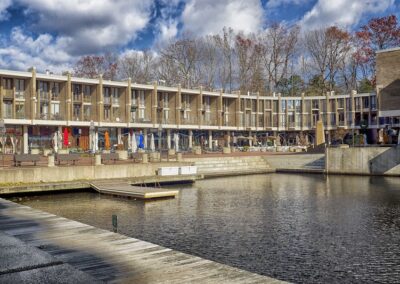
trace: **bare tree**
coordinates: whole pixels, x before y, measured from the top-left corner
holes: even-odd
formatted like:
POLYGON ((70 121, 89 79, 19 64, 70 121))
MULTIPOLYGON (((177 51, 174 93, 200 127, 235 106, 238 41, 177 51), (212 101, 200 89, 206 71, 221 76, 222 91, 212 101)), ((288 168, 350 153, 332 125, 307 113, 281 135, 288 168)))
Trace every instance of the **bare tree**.
POLYGON ((154 55, 148 50, 143 51, 135 51, 127 54, 120 58, 119 65, 119 73, 122 78, 132 78, 133 82, 142 83, 146 83, 150 81, 154 78, 153 70, 155 63, 154 55))
POLYGON ((261 54, 264 67, 268 80, 268 87, 270 91, 275 91, 278 83, 284 78, 288 76, 289 65, 295 54, 296 48, 298 41, 299 27, 295 26, 288 28, 281 24, 272 24, 264 33, 260 35, 261 50, 261 54))
POLYGON ((316 76, 319 76, 322 81, 323 88, 322 92, 326 92, 326 89, 333 90, 335 86, 335 80, 338 70, 343 66, 346 56, 350 49, 350 44, 349 46, 350 38, 349 33, 334 26, 329 28, 310 31, 305 35, 305 45, 311 60, 312 66, 317 72, 316 76))

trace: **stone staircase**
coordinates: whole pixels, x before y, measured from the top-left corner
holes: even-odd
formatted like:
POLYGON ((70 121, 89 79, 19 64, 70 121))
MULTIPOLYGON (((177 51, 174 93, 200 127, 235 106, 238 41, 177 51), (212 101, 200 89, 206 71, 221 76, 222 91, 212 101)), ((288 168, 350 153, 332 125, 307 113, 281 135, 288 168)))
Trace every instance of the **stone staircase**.
POLYGON ((304 167, 305 169, 318 170, 324 170, 325 168, 325 157, 323 157, 321 158, 316 160, 311 162, 312 163, 305 164, 304 167))
POLYGON ((206 176, 220 176, 240 174, 248 174, 261 173, 272 172, 274 171, 269 165, 263 157, 259 156, 252 156, 250 157, 222 157, 204 158, 200 158, 184 159, 187 161, 194 162, 197 167, 197 172, 206 176))

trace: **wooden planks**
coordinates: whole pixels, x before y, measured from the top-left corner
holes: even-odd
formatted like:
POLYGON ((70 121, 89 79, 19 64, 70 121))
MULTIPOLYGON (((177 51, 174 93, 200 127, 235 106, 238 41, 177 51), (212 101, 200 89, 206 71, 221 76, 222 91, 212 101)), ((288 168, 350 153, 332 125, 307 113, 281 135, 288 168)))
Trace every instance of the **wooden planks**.
POLYGON ((148 187, 133 186, 127 182, 103 182, 90 182, 91 187, 100 193, 128 197, 144 199, 164 198, 171 197, 175 197, 179 194, 179 190, 174 190, 162 188, 148 187))
POLYGON ((99 280, 114 283, 185 283, 189 282, 200 283, 281 283, 281 281, 228 266, 198 257, 183 253, 147 242, 114 233, 24 206, 0 198, 0 229, 6 233, 12 235, 29 244, 46 251, 60 261, 67 263, 99 280))

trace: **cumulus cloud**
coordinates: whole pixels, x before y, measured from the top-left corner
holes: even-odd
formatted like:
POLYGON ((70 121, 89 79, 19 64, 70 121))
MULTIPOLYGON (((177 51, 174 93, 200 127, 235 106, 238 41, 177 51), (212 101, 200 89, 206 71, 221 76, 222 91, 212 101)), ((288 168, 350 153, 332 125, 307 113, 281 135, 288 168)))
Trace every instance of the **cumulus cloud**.
POLYGON ((8 14, 7 9, 11 6, 12 2, 12 0, 1 0, 0 3, 0 21, 7 20, 9 17, 9 12, 8 14))
POLYGON ((39 71, 43 71, 49 69, 55 72, 60 73, 65 70, 71 69, 71 61, 72 57, 64 51, 65 47, 62 42, 59 41, 49 34, 41 34, 35 38, 24 33, 21 28, 12 28, 9 42, 3 43, 0 47, 0 61, 3 68, 22 70, 26 70, 29 66, 35 66, 39 71))
POLYGON ((138 33, 145 28, 150 19, 153 5, 153 1, 131 0, 94 0, 90 1, 72 0, 67 1, 63 0, 17 0, 25 9, 25 14, 31 15, 37 20, 34 25, 36 31, 44 33, 55 33, 59 41, 64 42, 68 53, 75 55, 80 55, 90 53, 96 53, 105 50, 125 45, 136 38, 138 33))
POLYGON ((305 14, 300 23, 305 30, 316 29, 326 26, 335 25, 343 27, 350 27, 358 23, 364 14, 371 13, 378 13, 386 11, 389 8, 394 5, 395 0, 371 0, 367 1, 363 0, 354 0, 350 1, 346 0, 319 0, 311 10, 305 14))
POLYGON ((249 0, 245 1, 241 0, 221 0, 217 1, 213 0, 189 0, 186 4, 182 14, 182 22, 184 31, 188 31, 198 35, 215 34, 220 32, 225 27, 230 27, 237 31, 250 32, 254 32, 262 28, 264 12, 261 2, 258 0, 249 0))

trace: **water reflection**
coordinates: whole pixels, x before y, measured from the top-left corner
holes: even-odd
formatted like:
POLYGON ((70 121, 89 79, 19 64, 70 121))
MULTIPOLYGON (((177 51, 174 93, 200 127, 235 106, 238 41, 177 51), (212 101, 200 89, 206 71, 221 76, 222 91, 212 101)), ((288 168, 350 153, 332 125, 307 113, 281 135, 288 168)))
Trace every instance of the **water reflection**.
POLYGON ((318 283, 323 282, 398 282, 400 272, 400 179, 394 178, 335 176, 270 174, 212 179, 197 182, 193 187, 181 185, 179 198, 152 202, 144 202, 92 193, 76 193, 23 198, 20 202, 24 204, 99 227, 112 230, 111 215, 117 214, 121 233, 262 274, 294 282, 318 283))

